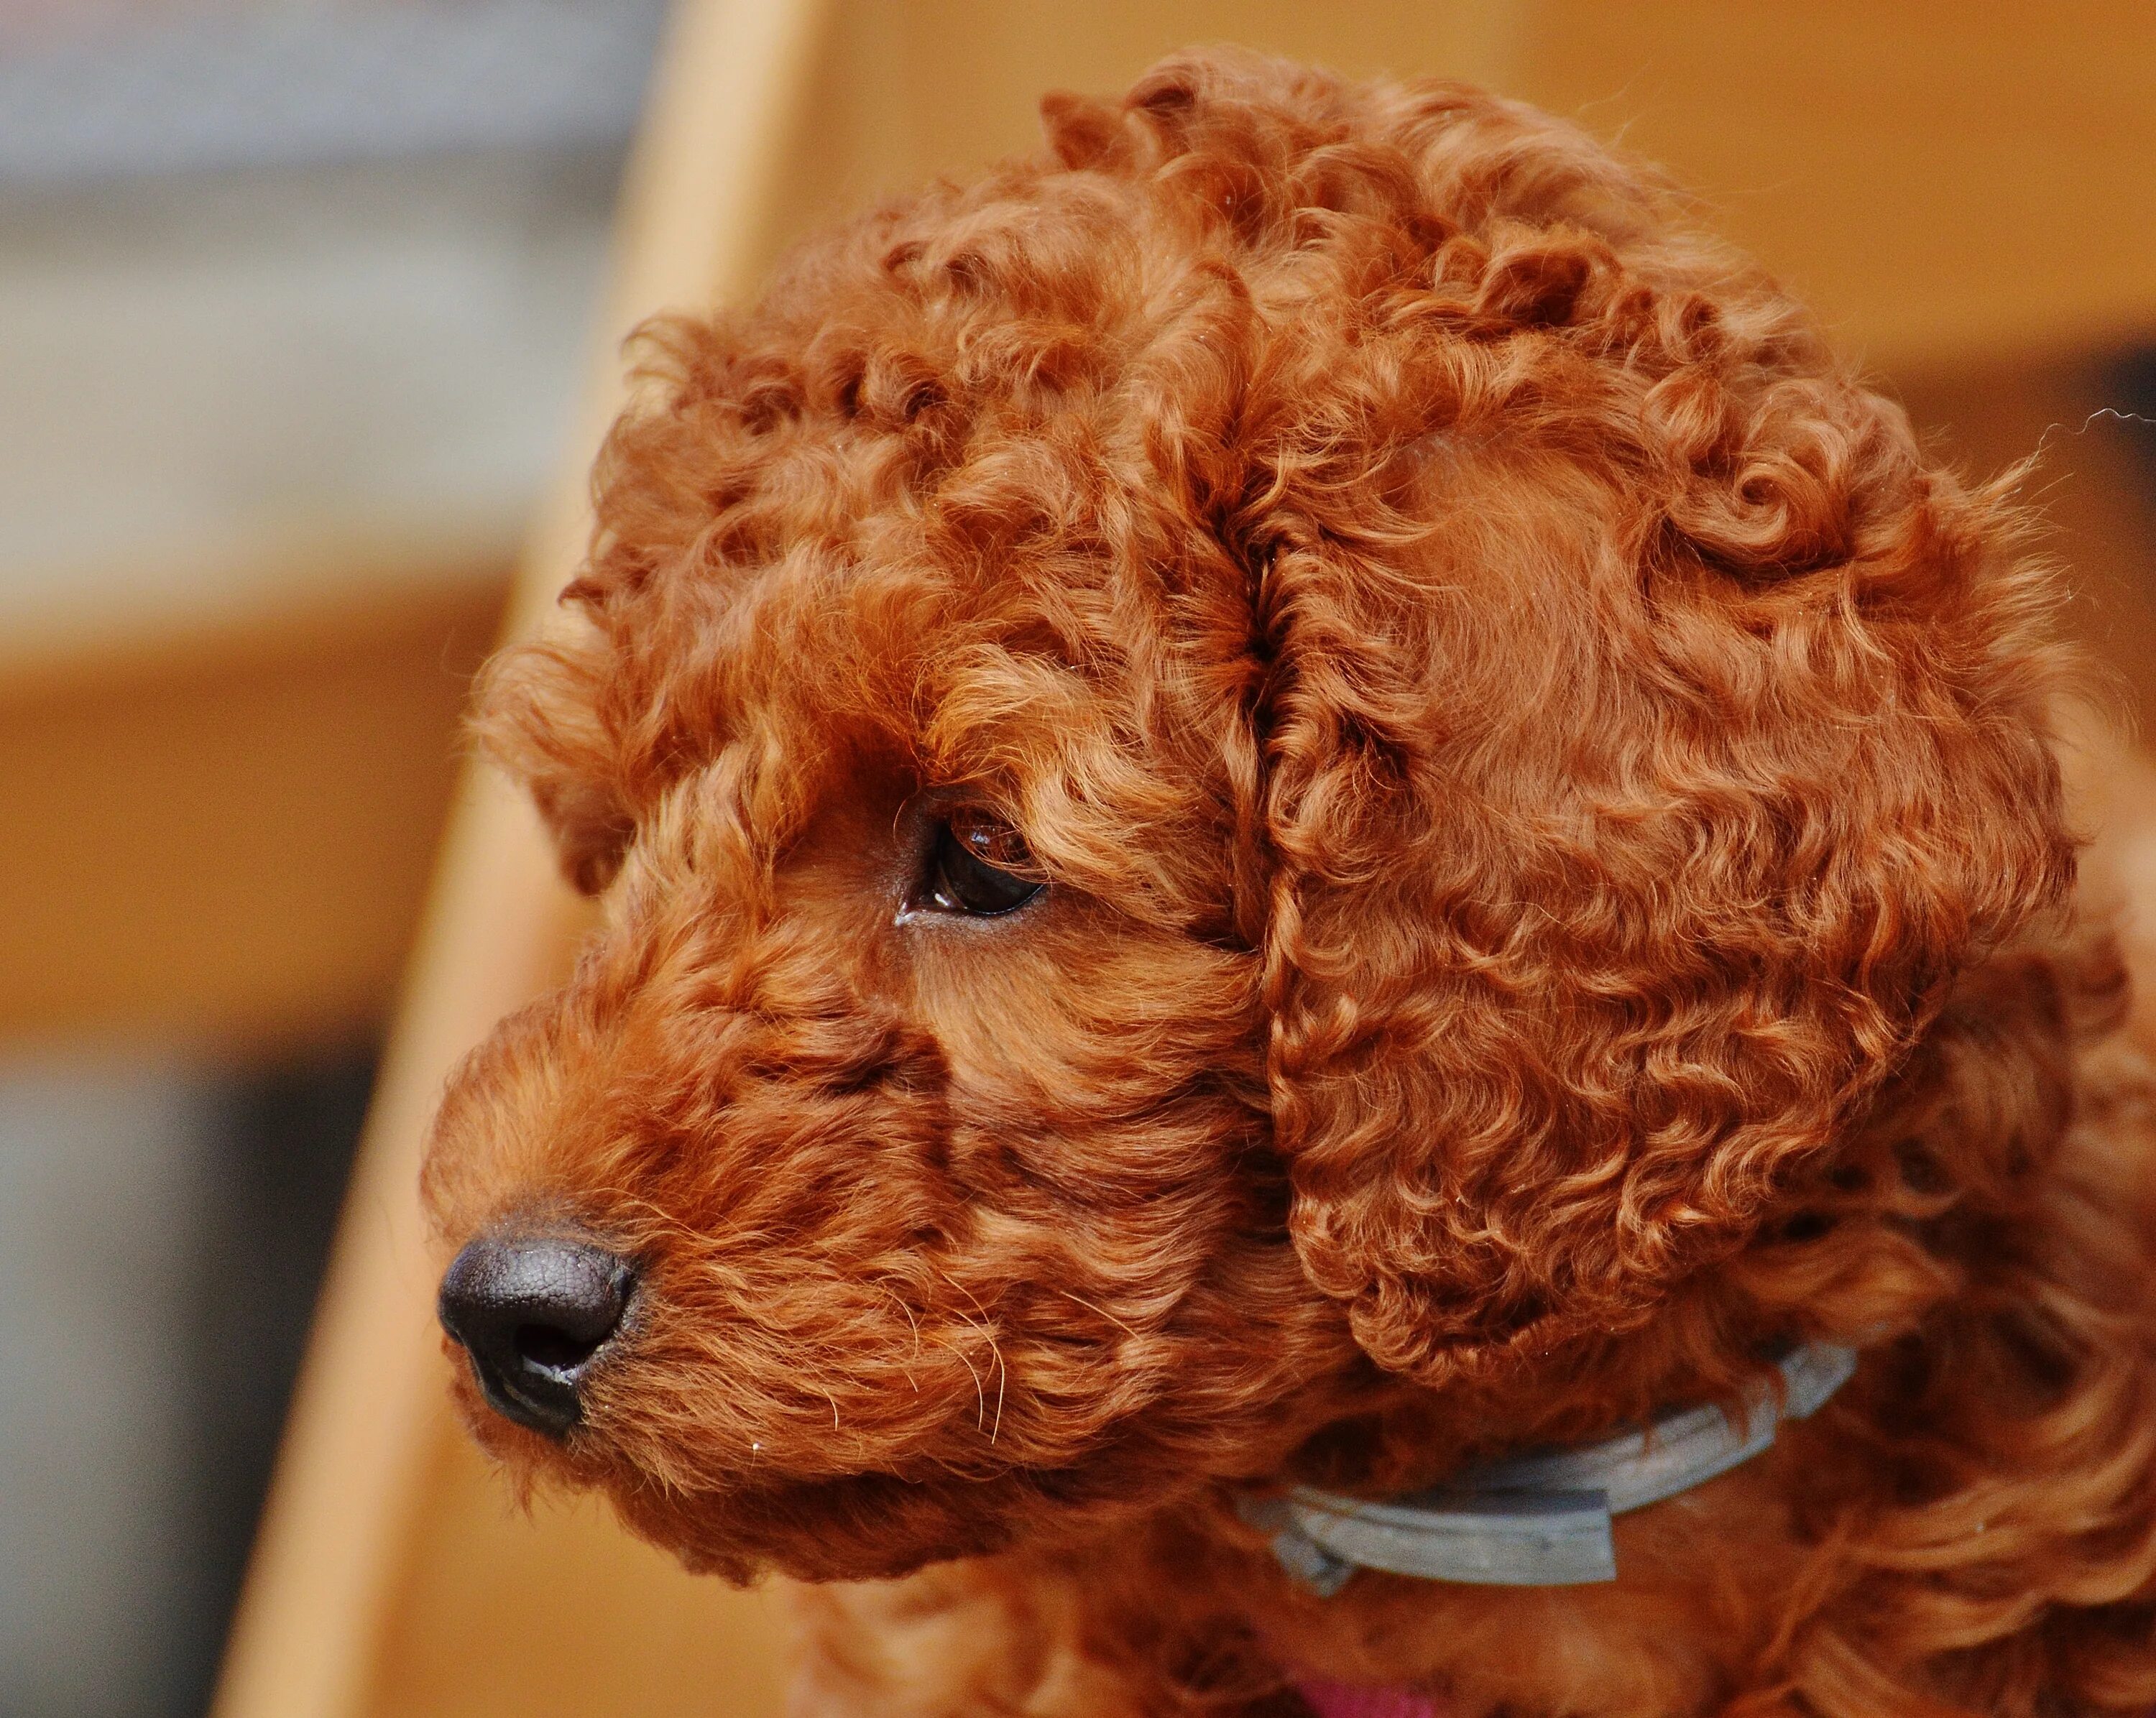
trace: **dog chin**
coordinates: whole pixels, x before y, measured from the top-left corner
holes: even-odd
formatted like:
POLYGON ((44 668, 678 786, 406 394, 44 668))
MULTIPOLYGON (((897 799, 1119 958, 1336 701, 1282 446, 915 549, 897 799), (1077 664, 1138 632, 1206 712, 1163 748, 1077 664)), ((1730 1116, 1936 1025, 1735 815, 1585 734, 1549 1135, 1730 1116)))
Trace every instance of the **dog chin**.
POLYGON ((452 1388, 459 1413, 475 1441, 506 1469, 524 1495, 556 1489, 602 1491, 629 1530, 675 1556, 690 1571, 746 1584, 772 1572, 808 1582, 896 1578, 936 1562, 994 1553, 1014 1536, 1002 1516, 1023 1513, 1022 1482, 1014 1480, 914 1482, 878 1473, 766 1485, 749 1475, 722 1488, 685 1490, 624 1460, 600 1439, 575 1433, 559 1442, 511 1423, 491 1408, 465 1367, 452 1388))
POLYGON ((803 1582, 896 1579, 936 1562, 992 1554, 1006 1547, 1014 1536, 966 1482, 913 1483, 880 1474, 687 1496, 649 1485, 612 1480, 607 1487, 617 1510, 629 1530, 675 1555, 691 1572, 716 1575, 741 1585, 772 1572, 803 1582))

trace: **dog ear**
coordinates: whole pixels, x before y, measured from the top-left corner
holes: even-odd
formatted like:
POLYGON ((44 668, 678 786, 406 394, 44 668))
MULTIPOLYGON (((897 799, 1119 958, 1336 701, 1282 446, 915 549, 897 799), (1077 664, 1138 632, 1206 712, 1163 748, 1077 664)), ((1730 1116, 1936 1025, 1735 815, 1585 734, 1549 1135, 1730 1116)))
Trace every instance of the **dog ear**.
POLYGON ((1384 1367, 1431 1383, 1642 1323, 1675 1285, 1744 1243, 1788 1181, 1895 1070, 1959 970, 2066 894, 2074 864, 2046 726, 2056 669, 2040 635, 2044 575, 2017 553, 2018 521, 2003 490, 1970 493, 1921 466, 1897 410, 1851 387, 1826 385, 1752 418, 1753 444, 1656 509, 1573 463, 1445 474, 1448 516, 1416 574, 1311 509, 1276 531, 1256 604, 1270 682, 1260 713, 1264 830, 1274 856, 1263 952, 1276 1135, 1292 1174, 1291 1238, 1313 1282, 1348 1305, 1362 1346, 1384 1367))
POLYGON ((483 672, 469 726, 482 751, 529 792, 554 840, 562 869, 572 885, 587 895, 600 892, 618 870, 635 827, 620 787, 620 746, 603 717, 603 702, 616 654, 585 620, 568 630, 497 653, 483 672))
POLYGON ((469 726, 481 750, 528 790, 554 838, 564 874, 583 893, 598 894, 617 873, 636 828, 636 808, 649 806, 681 753, 684 723, 671 669, 680 662, 681 628, 669 622, 665 568, 678 569, 696 545, 753 557, 760 546, 736 506, 717 530, 711 515, 742 499, 745 444, 754 441, 742 423, 790 396, 790 376, 765 373, 729 390, 726 368, 736 349, 723 327, 690 318, 660 316, 642 325, 630 339, 632 403, 610 428, 593 473, 594 531, 583 567, 560 594, 560 613, 536 638, 501 650, 482 672, 469 726))

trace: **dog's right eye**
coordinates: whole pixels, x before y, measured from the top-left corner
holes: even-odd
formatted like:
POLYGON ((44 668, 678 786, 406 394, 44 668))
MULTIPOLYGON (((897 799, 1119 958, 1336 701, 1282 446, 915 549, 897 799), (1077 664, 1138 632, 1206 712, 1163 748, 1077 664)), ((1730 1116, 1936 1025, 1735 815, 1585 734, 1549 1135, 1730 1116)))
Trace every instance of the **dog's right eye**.
POLYGON ((940 826, 928 858, 920 903, 932 910, 990 917, 1013 911, 1040 895, 1047 885, 1038 874, 1022 838, 1008 823, 982 813, 968 811, 955 813, 940 826))

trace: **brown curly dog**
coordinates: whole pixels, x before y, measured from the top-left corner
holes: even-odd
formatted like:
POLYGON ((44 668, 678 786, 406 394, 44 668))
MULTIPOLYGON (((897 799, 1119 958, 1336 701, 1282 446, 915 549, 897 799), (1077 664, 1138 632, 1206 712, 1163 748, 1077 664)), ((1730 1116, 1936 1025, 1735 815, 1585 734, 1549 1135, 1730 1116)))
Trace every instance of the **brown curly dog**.
POLYGON ((504 1023, 454 1080, 426 1169, 466 1411, 516 1475, 603 1489, 631 1526, 705 1571, 846 1583, 812 1594, 800 1711, 890 1715, 1440 1712, 1458 1715, 2130 1713, 2156 1704, 2156 1389, 2151 1086, 2116 1032, 2125 983, 2107 938, 2071 912, 2076 862, 2051 728, 2064 671, 2046 631, 2054 595, 2008 492, 1943 473, 1772 282, 1696 230, 1665 185, 1562 123, 1451 84, 1372 84, 1212 51, 1171 59, 1119 101, 1050 98, 1045 154, 887 206, 798 253, 752 313, 658 326, 600 468, 598 534, 558 633, 494 664, 479 728, 531 791, 604 920, 563 990, 504 1023), (1855 1378, 1763 1455, 1618 1524, 1614 1582, 1492 1587, 1364 1571, 1321 1597, 1237 1512, 1293 1481, 1383 1500, 1531 1446, 1577 1444, 1689 1404, 1742 1405, 1791 1344, 1831 1339, 1861 1350, 1855 1378))

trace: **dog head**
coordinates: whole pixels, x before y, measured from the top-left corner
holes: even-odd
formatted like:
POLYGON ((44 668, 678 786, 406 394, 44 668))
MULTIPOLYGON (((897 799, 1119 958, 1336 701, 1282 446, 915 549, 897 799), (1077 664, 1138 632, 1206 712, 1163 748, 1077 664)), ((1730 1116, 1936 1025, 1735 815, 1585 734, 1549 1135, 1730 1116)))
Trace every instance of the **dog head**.
POLYGON ((453 1082, 426 1170, 482 1436, 525 1469, 604 1487, 640 1530, 727 1573, 880 1574, 1271 1469, 1380 1381, 1481 1387, 1586 1339, 1620 1338, 1742 1246, 1902 1058, 1958 971, 2065 890, 2072 868, 2044 724, 2050 669, 2005 501, 1925 467, 1898 411, 1856 385, 1772 285, 1686 228, 1666 191, 1565 126, 1450 85, 1365 85, 1215 54, 1168 61, 1118 104, 1052 99, 1043 156, 892 206, 801 252, 753 313, 648 332, 642 388, 601 463, 598 535, 561 628, 493 666, 480 731, 529 787, 603 921, 566 988, 504 1024, 453 1082))

